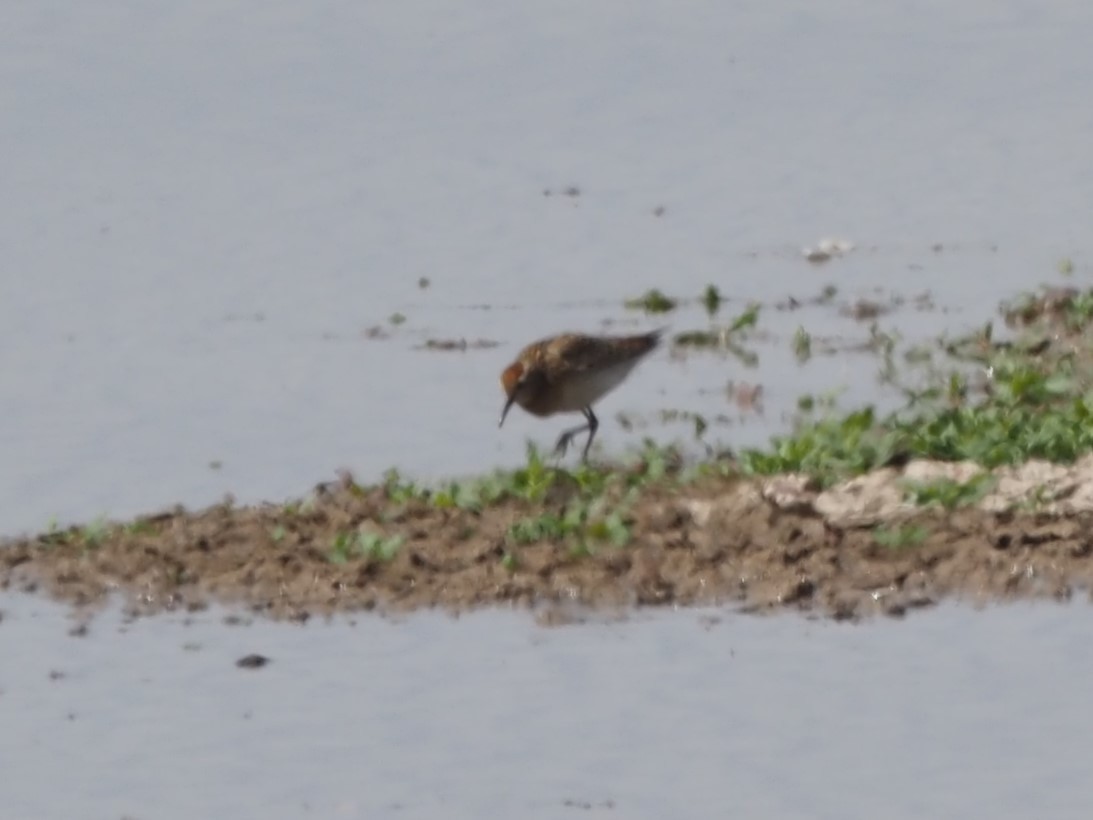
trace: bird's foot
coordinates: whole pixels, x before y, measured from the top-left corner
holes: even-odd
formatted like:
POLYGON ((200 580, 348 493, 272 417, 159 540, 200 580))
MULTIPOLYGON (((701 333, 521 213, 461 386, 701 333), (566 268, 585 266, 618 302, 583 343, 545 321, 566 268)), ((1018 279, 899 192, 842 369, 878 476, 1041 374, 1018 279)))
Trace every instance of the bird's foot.
POLYGON ((554 447, 554 455, 559 458, 564 457, 573 438, 574 434, 572 431, 567 431, 560 435, 554 447))

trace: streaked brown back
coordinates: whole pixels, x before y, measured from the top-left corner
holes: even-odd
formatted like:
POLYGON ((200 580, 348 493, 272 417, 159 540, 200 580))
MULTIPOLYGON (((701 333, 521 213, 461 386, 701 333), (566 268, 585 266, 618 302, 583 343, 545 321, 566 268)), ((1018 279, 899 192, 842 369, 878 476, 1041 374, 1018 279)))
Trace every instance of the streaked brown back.
POLYGON ((660 329, 648 333, 622 336, 595 336, 580 334, 563 334, 531 345, 526 351, 534 364, 544 368, 551 377, 559 377, 584 370, 608 367, 614 364, 638 359, 648 354, 658 346, 664 330, 660 329))

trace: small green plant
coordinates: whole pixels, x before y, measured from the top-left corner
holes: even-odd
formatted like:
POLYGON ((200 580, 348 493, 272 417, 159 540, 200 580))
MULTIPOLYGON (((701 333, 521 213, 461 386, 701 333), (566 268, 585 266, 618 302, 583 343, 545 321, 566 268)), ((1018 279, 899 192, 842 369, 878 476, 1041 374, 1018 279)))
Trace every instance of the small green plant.
POLYGON ((368 531, 340 532, 333 540, 329 554, 330 561, 334 563, 344 563, 355 557, 361 557, 383 561, 388 561, 396 555, 404 540, 403 536, 398 534, 387 536, 368 531))
POLYGON ((717 287, 713 284, 709 284, 704 291, 702 297, 702 303, 708 315, 712 317, 719 309, 722 301, 722 297, 717 287))
POLYGON ((921 545, 925 541, 929 534, 926 528, 918 524, 909 524, 900 526, 877 526, 872 532, 875 543, 882 547, 893 550, 900 550, 921 545))
POLYGON ((99 517, 83 527, 80 531, 79 536, 80 540, 85 547, 97 547, 104 541, 109 534, 110 530, 108 523, 104 517, 99 517))
POLYGON ((641 296, 627 300, 624 305, 630 309, 642 310, 650 314, 664 313, 672 311, 677 307, 678 301, 667 296, 658 289, 651 289, 641 296))
POLYGON ((962 405, 968 397, 968 387, 966 375, 954 371, 950 376, 947 387, 947 399, 949 404, 954 407, 962 405))
POLYGON ((694 430, 694 437, 696 440, 702 438, 707 430, 709 425, 704 416, 697 414, 693 414, 694 430))
POLYGON ((478 490, 478 482, 459 482, 453 481, 445 488, 433 492, 431 497, 433 506, 440 508, 456 508, 474 510, 480 510, 482 506, 482 500, 478 490))
POLYGON ((623 546, 630 542, 631 536, 631 531, 622 512, 614 510, 602 518, 588 524, 586 531, 587 535, 594 539, 608 541, 617 546, 623 546))
POLYGON ((530 441, 527 447, 527 461, 525 466, 512 472, 510 485, 512 494, 527 501, 538 501, 543 499, 553 484, 558 471, 550 467, 544 460, 540 452, 530 441))
POLYGON ((676 334, 673 338, 673 343, 680 346, 704 348, 720 346, 721 341, 721 334, 711 331, 686 331, 676 334))
POLYGON ((667 448, 659 446, 650 438, 645 438, 632 467, 627 476, 627 486, 631 488, 640 487, 650 483, 659 481, 672 471, 673 466, 678 465, 682 460, 681 454, 674 448, 667 448))
POLYGON ((825 487, 851 475, 860 474, 887 462, 906 445, 907 434, 900 430, 887 430, 877 421, 873 407, 867 407, 840 418, 828 418, 805 422, 794 435, 774 438, 770 450, 747 449, 740 454, 740 466, 745 474, 773 474, 787 472, 802 472, 815 476, 825 487))
POLYGON ((622 489, 617 479, 609 473, 584 466, 570 476, 576 482, 576 492, 559 512, 545 511, 517 519, 508 529, 507 538, 513 544, 527 544, 546 541, 576 543, 586 546, 591 541, 609 542, 620 546, 630 541, 628 511, 638 494, 638 487, 654 475, 663 475, 666 468, 661 455, 648 446, 636 466, 626 472, 626 490, 622 489))
POLYGON ((47 524, 46 530, 39 540, 46 545, 51 546, 68 544, 72 539, 73 534, 71 529, 61 529, 56 518, 50 518, 47 524))
POLYGON ((566 519, 551 513, 543 513, 537 516, 519 519, 509 527, 507 535, 508 539, 518 544, 527 544, 545 540, 561 540, 571 533, 572 528, 567 526, 566 519))
POLYGON ((339 564, 347 562, 353 554, 355 542, 355 534, 342 532, 337 534, 334 538, 329 553, 330 562, 339 564))
POLYGON ((364 532, 359 534, 358 541, 358 549, 363 556, 384 561, 388 561, 396 555, 404 540, 403 536, 398 534, 386 537, 373 532, 364 532))
POLYGON ((605 491, 608 480, 611 476, 610 472, 593 466, 585 462, 581 462, 569 475, 576 483, 579 493, 586 497, 593 497, 601 495, 605 491))
POLYGON ((1093 290, 1083 292, 1073 297, 1067 305, 1067 325, 1074 331, 1088 326, 1093 318, 1093 290))
POLYGON ((808 361, 811 357, 812 351, 812 340, 811 335, 807 332, 803 326, 799 326, 796 331, 793 338, 793 348, 796 359, 800 362, 808 361))
POLYGON ((396 469, 392 468, 384 473, 383 488, 388 499, 397 504, 402 504, 417 499, 428 498, 428 492, 411 481, 404 481, 396 469))
POLYGON ((918 506, 940 505, 948 510, 977 503, 993 488, 995 481, 989 473, 981 473, 965 482, 958 482, 952 479, 944 478, 928 482, 905 482, 906 499, 918 506))
POLYGON ((1039 485, 1032 490, 1027 496, 1011 506, 1013 509, 1017 509, 1029 512, 1040 512, 1048 505, 1054 502, 1057 497, 1056 492, 1049 487, 1044 485, 1039 485))
POLYGON ((148 535, 156 532, 156 525, 151 521, 146 518, 138 518, 126 524, 123 527, 124 532, 130 535, 148 535))
POLYGON ((761 305, 757 303, 752 303, 740 314, 734 318, 729 328, 729 334, 736 333, 742 330, 751 329, 757 325, 761 305))
POLYGON ((395 312, 388 317, 389 323, 394 326, 398 326, 405 323, 407 321, 407 317, 400 312, 395 312))

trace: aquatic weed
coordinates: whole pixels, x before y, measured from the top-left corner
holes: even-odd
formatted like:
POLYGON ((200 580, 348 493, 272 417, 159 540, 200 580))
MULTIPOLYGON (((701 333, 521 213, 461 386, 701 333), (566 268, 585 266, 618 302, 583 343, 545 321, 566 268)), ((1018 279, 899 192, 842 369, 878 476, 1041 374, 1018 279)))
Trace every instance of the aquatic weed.
POLYGON ((799 326, 794 334, 793 343, 793 349, 795 357, 799 362, 806 362, 811 358, 812 352, 812 337, 803 326, 799 326))
POLYGON ((647 291, 642 296, 626 300, 624 304, 626 308, 642 310, 650 314, 666 313, 675 309, 678 304, 678 300, 670 298, 656 288, 647 291))
POLYGON ((701 300, 704 307, 708 315, 712 317, 719 309, 722 301, 722 297, 717 287, 713 284, 709 284, 704 291, 701 300))

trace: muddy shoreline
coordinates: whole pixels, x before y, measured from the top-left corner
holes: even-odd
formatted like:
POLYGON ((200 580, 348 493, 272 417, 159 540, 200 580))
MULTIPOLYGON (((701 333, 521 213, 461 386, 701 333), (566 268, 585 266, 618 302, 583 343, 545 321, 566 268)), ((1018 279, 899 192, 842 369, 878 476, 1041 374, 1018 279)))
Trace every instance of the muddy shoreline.
MULTIPOLYGON (((979 471, 972 465, 921 462, 874 472, 822 491, 802 475, 755 479, 713 475, 683 484, 666 480, 646 487, 627 513, 630 541, 620 547, 605 540, 590 544, 549 537, 515 545, 512 526, 528 513, 529 502, 510 498, 477 510, 441 507, 420 498, 393 503, 389 488, 362 488, 348 480, 319 488, 309 500, 296 504, 241 507, 226 503, 195 512, 178 509, 124 523, 78 528, 9 541, 0 548, 0 588, 41 593, 89 612, 119 594, 133 616, 227 604, 270 618, 304 621, 313 616, 366 611, 397 612, 436 607, 456 612, 495 605, 532 608, 545 620, 570 617, 585 610, 618 611, 632 608, 726 604, 751 612, 795 611, 839 619, 902 615, 948 598, 981 603, 1032 597, 1065 599, 1093 588, 1093 503, 1086 500, 1093 460, 1066 467, 1037 463, 992 474, 992 491, 963 506, 917 505, 905 500, 908 479, 958 481, 979 471), (345 532, 398 535, 391 552, 336 549, 345 532)), ((573 492, 561 484, 536 509, 563 512, 573 492)))

